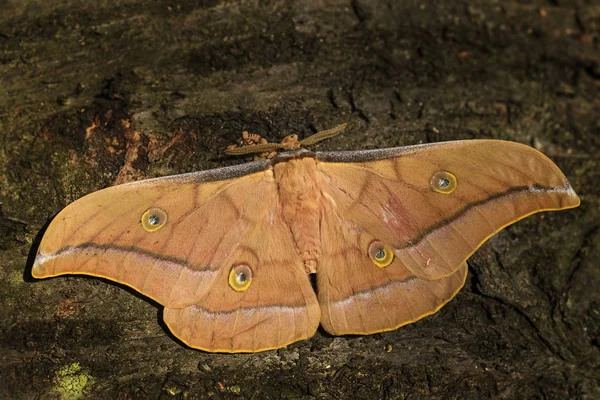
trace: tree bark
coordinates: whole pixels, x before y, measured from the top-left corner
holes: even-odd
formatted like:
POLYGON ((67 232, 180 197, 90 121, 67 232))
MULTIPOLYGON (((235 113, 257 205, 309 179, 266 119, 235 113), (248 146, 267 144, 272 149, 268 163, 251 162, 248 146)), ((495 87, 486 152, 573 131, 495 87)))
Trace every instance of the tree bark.
POLYGON ((7 1, 0 2, 0 361, 0 397, 22 399, 236 398, 277 399, 586 398, 600 398, 600 229, 599 161, 600 139, 600 4, 592 1, 376 1, 358 0, 304 1, 139 1, 7 1), (162 322, 160 306, 126 288, 100 279, 74 277, 35 281, 29 273, 44 226, 65 205, 94 190, 131 180, 208 169, 242 162, 221 152, 246 130, 276 142, 292 132, 302 137, 344 122, 351 125, 342 135, 314 146, 322 150, 357 150, 450 140, 492 138, 523 142, 539 149, 558 163, 583 201, 578 209, 532 216, 496 234, 469 261, 468 282, 455 299, 435 315, 394 331, 368 336, 332 337, 320 329, 313 338, 273 352, 233 355, 211 354, 189 349, 174 339, 162 322))

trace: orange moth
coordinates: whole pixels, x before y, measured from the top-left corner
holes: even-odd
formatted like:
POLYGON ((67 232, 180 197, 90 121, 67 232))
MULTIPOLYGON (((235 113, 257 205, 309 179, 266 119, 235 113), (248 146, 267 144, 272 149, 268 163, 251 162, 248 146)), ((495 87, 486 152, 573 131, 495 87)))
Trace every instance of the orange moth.
POLYGON ((214 352, 254 352, 278 348, 312 336, 320 323, 331 335, 366 334, 392 330, 436 312, 456 295, 465 282, 467 271, 466 260, 495 232, 538 211, 568 209, 579 205, 579 199, 558 167, 543 154, 527 146, 507 141, 477 140, 447 142, 386 149, 343 152, 312 152, 299 147, 339 133, 342 126, 317 134, 299 143, 295 139, 279 145, 263 144, 229 151, 239 153, 289 149, 268 160, 256 161, 237 166, 140 181, 103 189, 73 202, 56 216, 43 236, 32 271, 33 277, 44 278, 67 274, 82 274, 106 278, 129 286, 164 306, 164 321, 175 336, 191 347, 214 352), (316 272, 316 294, 308 275, 316 272))

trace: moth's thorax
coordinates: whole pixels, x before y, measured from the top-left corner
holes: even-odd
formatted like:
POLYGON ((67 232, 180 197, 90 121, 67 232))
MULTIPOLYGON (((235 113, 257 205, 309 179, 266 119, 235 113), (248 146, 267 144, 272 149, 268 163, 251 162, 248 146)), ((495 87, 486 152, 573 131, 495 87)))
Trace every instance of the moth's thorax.
POLYGON ((278 189, 280 209, 283 218, 290 229, 298 252, 302 258, 308 273, 315 273, 320 252, 320 238, 319 223, 321 216, 321 192, 318 187, 316 160, 312 157, 303 157, 275 164, 273 168, 274 176, 278 189))

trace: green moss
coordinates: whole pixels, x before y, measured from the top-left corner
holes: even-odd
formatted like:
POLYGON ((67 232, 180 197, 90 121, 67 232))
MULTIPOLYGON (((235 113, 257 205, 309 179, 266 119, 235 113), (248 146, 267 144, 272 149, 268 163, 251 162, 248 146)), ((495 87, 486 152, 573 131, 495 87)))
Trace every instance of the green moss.
POLYGON ((22 271, 15 270, 8 273, 7 274, 7 279, 8 283, 12 286, 18 286, 24 284, 23 275, 22 271))
POLYGON ((81 369, 80 363, 76 362, 69 365, 64 366, 57 371, 55 380, 57 384, 54 391, 60 394, 62 400, 77 400, 88 394, 94 382, 94 378, 81 369))

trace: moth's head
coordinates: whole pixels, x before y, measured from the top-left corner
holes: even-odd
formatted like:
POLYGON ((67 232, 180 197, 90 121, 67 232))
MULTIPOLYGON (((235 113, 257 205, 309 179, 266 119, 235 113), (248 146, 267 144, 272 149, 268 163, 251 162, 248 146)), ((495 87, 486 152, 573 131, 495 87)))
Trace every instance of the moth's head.
POLYGON ((318 132, 298 142, 298 136, 294 134, 286 136, 280 143, 269 143, 258 135, 244 132, 241 139, 238 140, 238 144, 229 146, 225 151, 225 154, 232 155, 238 155, 255 154, 254 160, 274 158, 280 151, 289 151, 298 150, 305 146, 311 145, 337 135, 346 128, 347 123, 343 124, 328 130, 318 132))

